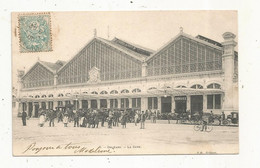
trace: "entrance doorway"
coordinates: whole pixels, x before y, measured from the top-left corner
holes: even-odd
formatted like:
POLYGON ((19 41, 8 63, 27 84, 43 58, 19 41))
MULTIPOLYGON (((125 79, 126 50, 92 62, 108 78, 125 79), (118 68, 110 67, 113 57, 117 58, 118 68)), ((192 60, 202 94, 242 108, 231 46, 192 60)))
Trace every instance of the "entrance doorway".
POLYGON ((203 109, 203 96, 201 95, 193 95, 195 96, 191 96, 191 113, 192 115, 196 113, 202 113, 203 109))
POLYGON ((82 107, 83 109, 87 109, 88 107, 88 101, 86 100, 82 100, 82 107))
POLYGON ((35 103, 34 106, 35 104, 35 116, 33 116, 37 118, 38 117, 39 109, 39 103, 35 103))
POLYGON ((101 99, 100 102, 100 108, 107 108, 107 100, 105 99, 101 99))
POLYGON ((161 97, 161 112, 164 113, 170 113, 171 112, 172 102, 171 104, 172 100, 172 97, 168 96, 169 97, 161 97))
POLYGON ((45 102, 41 102, 41 108, 44 110, 46 110, 46 103, 45 102))
POLYGON ((175 102, 175 112, 179 114, 183 114, 182 113, 186 112, 187 106, 187 97, 185 96, 176 96, 175 98, 174 96, 175 102))
POLYGON ((91 108, 93 109, 97 109, 97 100, 91 100, 91 108))

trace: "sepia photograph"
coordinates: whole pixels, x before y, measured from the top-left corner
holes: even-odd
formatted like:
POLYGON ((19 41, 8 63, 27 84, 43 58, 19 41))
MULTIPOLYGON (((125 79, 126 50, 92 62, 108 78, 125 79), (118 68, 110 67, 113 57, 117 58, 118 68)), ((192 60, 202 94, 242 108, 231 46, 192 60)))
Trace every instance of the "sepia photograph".
POLYGON ((142 155, 185 154, 239 154, 239 133, 238 44, 238 20, 237 11, 227 10, 217 11, 213 10, 195 11, 118 11, 46 12, 13 12, 11 17, 12 23, 11 31, 12 43, 12 138, 13 156, 89 155, 142 155))

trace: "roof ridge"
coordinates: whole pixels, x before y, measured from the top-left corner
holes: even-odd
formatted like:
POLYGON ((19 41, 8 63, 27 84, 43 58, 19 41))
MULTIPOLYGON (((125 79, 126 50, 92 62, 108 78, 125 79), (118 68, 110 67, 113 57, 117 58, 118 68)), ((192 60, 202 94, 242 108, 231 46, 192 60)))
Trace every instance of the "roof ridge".
POLYGON ((142 46, 138 44, 136 44, 132 42, 130 42, 121 38, 115 37, 114 38, 112 41, 115 41, 117 39, 129 44, 141 49, 149 52, 152 54, 152 53, 156 52, 156 51, 146 47, 142 46))
POLYGON ((142 58, 141 58, 131 53, 130 52, 123 49, 119 47, 112 43, 113 42, 99 37, 96 37, 97 40, 100 40, 113 47, 127 54, 140 61, 144 61, 146 59, 142 58))

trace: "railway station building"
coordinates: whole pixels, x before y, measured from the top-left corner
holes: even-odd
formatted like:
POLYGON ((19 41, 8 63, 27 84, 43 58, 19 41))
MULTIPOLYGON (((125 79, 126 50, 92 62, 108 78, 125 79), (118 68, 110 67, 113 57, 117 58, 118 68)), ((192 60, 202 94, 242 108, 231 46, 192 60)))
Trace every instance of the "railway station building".
POLYGON ((92 39, 75 55, 70 60, 66 62, 59 60, 54 63, 39 60, 26 72, 22 71, 18 71, 18 79, 19 85, 17 94, 18 108, 18 112, 27 111, 28 115, 32 117, 38 117, 38 112, 40 108, 47 109, 54 109, 59 106, 64 106, 68 104, 74 104, 73 109, 90 108, 98 109, 105 108, 111 109, 116 108, 124 109, 129 108, 144 110, 151 109, 157 109, 162 113, 176 112, 180 113, 190 109, 192 114, 199 112, 212 112, 219 115, 223 110, 226 114, 233 112, 238 112, 238 54, 235 50, 236 43, 234 40, 236 36, 232 32, 227 32, 222 35, 224 41, 218 42, 200 35, 194 37, 181 31, 163 46, 156 51, 146 48, 118 38, 110 40, 102 38, 96 36, 92 39))

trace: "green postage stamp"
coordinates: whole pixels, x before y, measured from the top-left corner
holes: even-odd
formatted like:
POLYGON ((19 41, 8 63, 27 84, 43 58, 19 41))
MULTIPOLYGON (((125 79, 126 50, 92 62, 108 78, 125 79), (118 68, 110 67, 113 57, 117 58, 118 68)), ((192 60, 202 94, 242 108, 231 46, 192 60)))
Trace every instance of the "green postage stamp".
POLYGON ((45 52, 52 51, 52 47, 51 26, 51 18, 50 13, 38 13, 34 14, 23 14, 18 16, 19 26, 19 36, 20 52, 45 52))

